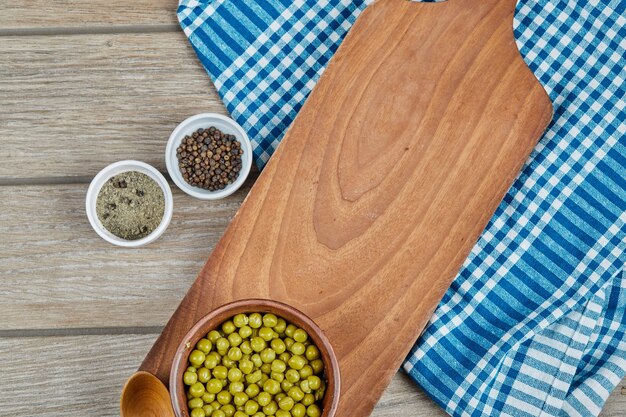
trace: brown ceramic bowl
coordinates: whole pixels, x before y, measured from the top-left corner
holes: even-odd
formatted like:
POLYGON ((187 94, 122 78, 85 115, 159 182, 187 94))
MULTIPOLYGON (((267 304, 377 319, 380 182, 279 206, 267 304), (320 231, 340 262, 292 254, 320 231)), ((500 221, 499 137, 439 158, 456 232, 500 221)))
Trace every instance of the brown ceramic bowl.
POLYGON ((320 328, 308 316, 296 309, 286 304, 269 300, 257 299, 248 299, 227 304, 213 311, 198 321, 183 339, 176 352, 171 370, 169 386, 173 408, 177 417, 189 417, 183 374, 188 366, 188 358, 191 351, 195 349, 196 343, 210 331, 216 329, 224 322, 239 313, 272 313, 305 330, 320 351, 324 364, 327 387, 322 406, 322 417, 334 417, 337 409, 340 391, 340 377, 338 361, 330 343, 320 328))

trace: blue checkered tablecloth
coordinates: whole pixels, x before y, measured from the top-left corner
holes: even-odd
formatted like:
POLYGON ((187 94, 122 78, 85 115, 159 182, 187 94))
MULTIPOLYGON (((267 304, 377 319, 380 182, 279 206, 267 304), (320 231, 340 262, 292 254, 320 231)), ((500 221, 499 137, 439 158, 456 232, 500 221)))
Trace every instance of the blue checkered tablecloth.
MULTIPOLYGON (((548 92, 554 104, 555 118, 489 223, 403 367, 449 414, 456 416, 597 416, 612 389, 626 376, 626 120, 625 53, 626 17, 624 0, 520 1, 516 9, 515 32, 522 55, 548 92)), ((233 117, 245 128, 254 142, 256 162, 261 168, 271 155, 353 22, 370 1, 358 0, 182 0, 178 11, 179 21, 233 117)))

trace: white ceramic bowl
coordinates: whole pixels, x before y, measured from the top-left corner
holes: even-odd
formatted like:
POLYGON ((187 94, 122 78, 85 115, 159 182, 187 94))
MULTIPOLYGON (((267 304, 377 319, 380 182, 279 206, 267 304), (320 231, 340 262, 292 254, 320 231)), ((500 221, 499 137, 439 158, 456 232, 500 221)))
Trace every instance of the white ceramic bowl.
POLYGON ((162 235, 167 228, 171 220, 173 212, 173 198, 171 190, 167 181, 163 175, 155 168, 143 162, 131 160, 124 160, 112 164, 106 167, 97 174, 92 181, 89 187, 86 198, 86 213, 92 227, 103 239, 115 245, 125 247, 138 247, 146 245, 152 242, 162 235), (157 228, 150 234, 143 238, 135 240, 128 240, 117 237, 107 230, 102 224, 97 215, 96 208, 96 201, 101 188, 110 178, 121 173, 129 171, 137 171, 147 175, 155 181, 161 188, 164 194, 165 204, 163 219, 157 228))
POLYGON ((246 133, 239 124, 232 119, 218 114, 210 113, 203 113, 191 117, 185 120, 176 127, 172 133, 167 144, 165 156, 166 164, 169 174, 176 185, 187 194, 200 199, 209 200, 220 199, 230 195, 242 186, 249 174, 252 164, 252 148, 251 143, 246 133), (211 127, 215 127, 224 133, 234 135, 241 144, 243 150, 242 159, 242 167, 236 180, 221 190, 211 191, 190 185, 183 178, 178 166, 178 162, 176 151, 182 140, 185 136, 190 135, 200 128, 207 129, 211 127))

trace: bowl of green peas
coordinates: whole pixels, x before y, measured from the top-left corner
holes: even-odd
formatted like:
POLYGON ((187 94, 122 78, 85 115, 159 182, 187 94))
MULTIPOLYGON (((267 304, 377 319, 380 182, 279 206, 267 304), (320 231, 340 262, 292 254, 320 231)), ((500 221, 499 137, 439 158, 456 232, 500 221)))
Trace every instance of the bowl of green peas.
POLYGON ((251 299, 232 302, 213 311, 196 323, 183 339, 175 355, 170 375, 170 394, 176 417, 334 417, 337 409, 340 390, 339 364, 330 343, 320 328, 305 314, 286 304, 269 300, 251 299))

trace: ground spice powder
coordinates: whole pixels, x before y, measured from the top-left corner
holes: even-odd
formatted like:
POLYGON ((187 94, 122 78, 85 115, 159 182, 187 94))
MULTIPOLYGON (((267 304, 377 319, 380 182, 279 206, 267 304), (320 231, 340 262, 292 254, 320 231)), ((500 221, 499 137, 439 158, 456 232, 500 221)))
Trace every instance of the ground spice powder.
POLYGON ((99 220, 106 229, 116 236, 128 240, 137 240, 147 236, 159 226, 164 215, 165 205, 165 198, 161 187, 151 178, 147 175, 136 171, 129 171, 117 175, 109 179, 102 187, 99 192, 96 203, 96 210, 99 220))

